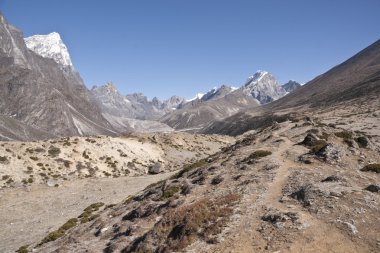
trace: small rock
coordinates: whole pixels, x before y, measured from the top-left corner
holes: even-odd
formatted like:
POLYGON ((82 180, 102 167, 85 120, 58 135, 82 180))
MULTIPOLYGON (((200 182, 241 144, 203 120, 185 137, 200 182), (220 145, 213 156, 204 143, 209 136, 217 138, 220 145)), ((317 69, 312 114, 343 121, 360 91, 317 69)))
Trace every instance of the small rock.
POLYGON ((380 190, 380 186, 372 184, 368 186, 364 189, 371 192, 379 192, 380 190))
POLYGON ((357 149, 359 148, 359 146, 356 141, 355 141, 351 139, 345 139, 344 142, 345 140, 345 144, 346 142, 348 146, 352 148, 357 149))
POLYGON ((219 176, 214 177, 211 182, 212 185, 216 185, 222 182, 224 179, 221 175, 217 175, 219 176))
POLYGON ((360 147, 365 148, 371 148, 372 146, 372 144, 368 137, 364 136, 359 136, 361 137, 356 138, 356 142, 358 143, 360 147))
POLYGON ((332 192, 331 191, 329 195, 335 197, 341 197, 342 195, 342 193, 333 191, 332 192))
POLYGON ((244 164, 240 166, 239 169, 240 170, 248 170, 249 167, 246 165, 244 164))
POLYGON ((186 183, 187 184, 184 184, 181 188, 181 194, 185 195, 189 194, 191 190, 190 185, 186 183))
POLYGON ((341 181, 342 179, 341 177, 334 175, 330 176, 329 176, 321 181, 322 182, 334 182, 341 181))

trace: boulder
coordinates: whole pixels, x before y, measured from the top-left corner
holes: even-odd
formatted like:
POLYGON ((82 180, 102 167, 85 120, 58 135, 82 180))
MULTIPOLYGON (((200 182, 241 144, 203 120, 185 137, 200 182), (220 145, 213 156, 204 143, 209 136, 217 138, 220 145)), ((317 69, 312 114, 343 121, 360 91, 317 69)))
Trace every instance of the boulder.
POLYGON ((332 144, 328 144, 323 147, 316 153, 317 157, 319 157, 323 159, 325 161, 331 163, 340 162, 344 154, 340 147, 338 145, 332 144))
POLYGON ((157 174, 161 173, 162 169, 162 167, 161 163, 158 162, 153 165, 149 167, 148 172, 150 174, 157 174))
POLYGON ((317 142, 319 139, 316 135, 312 133, 308 133, 304 139, 300 144, 310 147, 314 146, 317 142))

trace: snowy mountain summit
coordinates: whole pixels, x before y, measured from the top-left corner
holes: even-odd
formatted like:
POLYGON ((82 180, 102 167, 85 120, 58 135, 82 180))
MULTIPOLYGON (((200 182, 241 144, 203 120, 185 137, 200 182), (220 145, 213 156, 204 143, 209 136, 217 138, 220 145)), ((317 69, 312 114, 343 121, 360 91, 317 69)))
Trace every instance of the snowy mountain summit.
POLYGON ((39 55, 46 58, 50 58, 54 60, 59 64, 65 67, 69 66, 72 67, 72 63, 67 48, 63 42, 60 36, 57 32, 53 32, 47 35, 35 35, 24 39, 27 47, 39 55))
POLYGON ((245 95, 250 95, 256 99, 262 104, 269 103, 282 97, 287 94, 286 93, 285 89, 280 86, 275 78, 269 72, 265 71, 258 70, 254 75, 249 77, 245 85, 241 89, 245 95))

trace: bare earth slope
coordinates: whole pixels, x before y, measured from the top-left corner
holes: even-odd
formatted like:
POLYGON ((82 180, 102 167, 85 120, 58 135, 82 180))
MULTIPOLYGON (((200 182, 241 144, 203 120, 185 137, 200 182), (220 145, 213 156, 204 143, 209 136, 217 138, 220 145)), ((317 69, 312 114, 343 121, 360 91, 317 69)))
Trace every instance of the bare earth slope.
POLYGON ((321 111, 314 115, 308 114, 294 120, 272 125, 258 132, 248 133, 240 137, 237 143, 205 159, 186 167, 168 179, 154 184, 114 206, 93 212, 97 217, 87 223, 74 222, 74 227, 64 231, 63 236, 50 243, 46 237, 39 247, 37 241, 31 246, 38 252, 234 252, 379 252, 378 230, 380 226, 378 218, 380 197, 378 193, 380 174, 367 169, 366 165, 380 163, 380 132, 378 128, 380 110, 373 111, 355 106, 346 112, 349 117, 335 116, 331 110, 321 111), (348 132, 346 128, 355 129, 357 132, 348 132))
POLYGON ((135 134, 118 138, 104 136, 94 137, 75 137, 33 142, 0 142, 0 216, 3 223, 3 228, 0 232, 0 252, 14 252, 20 245, 27 244, 40 240, 49 231, 57 229, 60 225, 73 216, 77 216, 89 205, 98 202, 109 204, 117 203, 123 200, 128 195, 137 193, 150 184, 172 175, 170 171, 178 169, 185 163, 190 163, 214 153, 232 142, 235 138, 220 136, 193 135, 185 133, 178 133, 162 134, 135 134), (152 166, 159 169, 150 172, 158 175, 147 175, 149 170, 152 166))

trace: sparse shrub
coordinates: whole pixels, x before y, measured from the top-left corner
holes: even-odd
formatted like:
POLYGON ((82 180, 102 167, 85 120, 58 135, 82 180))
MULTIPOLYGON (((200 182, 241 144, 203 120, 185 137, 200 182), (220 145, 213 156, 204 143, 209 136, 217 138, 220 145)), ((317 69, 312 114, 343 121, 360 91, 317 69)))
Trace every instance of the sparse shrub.
POLYGON ((352 132, 346 131, 343 131, 335 133, 336 136, 343 139, 352 139, 353 135, 352 132))
POLYGON ((29 184, 33 183, 33 178, 29 178, 28 181, 28 183, 31 183, 29 184))
POLYGON ((369 164, 367 165, 360 170, 362 171, 367 172, 371 171, 370 172, 380 173, 380 164, 369 164))
POLYGON ((34 161, 38 161, 40 159, 37 157, 31 156, 30 159, 34 161))
POLYGON ((41 245, 49 242, 54 241, 65 235, 65 232, 70 229, 76 226, 78 220, 77 218, 73 218, 69 220, 57 230, 49 233, 40 243, 38 246, 42 246, 41 245))
POLYGON ((11 152, 9 153, 13 152, 8 148, 5 149, 6 152, 11 152))
POLYGON ((83 151, 82 155, 85 159, 89 159, 89 155, 85 152, 87 151, 83 151))
POLYGON ((12 178, 9 178, 6 182, 7 184, 11 184, 15 182, 14 181, 12 178))
POLYGON ((5 163, 8 162, 8 158, 5 156, 0 156, 0 161, 1 163, 5 163))
POLYGON ((21 246, 16 252, 17 253, 28 253, 28 249, 29 245, 23 245, 25 246, 21 246))
POLYGON ((68 160, 64 160, 63 162, 65 167, 68 168, 69 168, 72 163, 72 162, 68 160))
POLYGON ((58 156, 61 152, 60 148, 52 146, 51 145, 48 151, 49 155, 52 155, 50 156, 54 157, 58 156))
POLYGON ((196 161, 196 162, 189 165, 187 165, 181 170, 177 173, 170 178, 172 179, 177 179, 181 177, 187 172, 193 169, 198 168, 203 166, 207 163, 205 159, 203 159, 196 161))
POLYGON ((105 204, 102 202, 96 202, 98 203, 94 203, 89 206, 85 209, 84 208, 85 213, 87 211, 95 212, 93 211, 98 211, 100 207, 101 207, 105 204))
POLYGON ((45 151, 45 149, 41 148, 35 148, 34 151, 38 153, 44 153, 45 151))
POLYGON ((154 244, 165 241, 166 247, 165 247, 168 252, 179 252, 198 239, 202 240, 206 242, 211 242, 222 231, 233 212, 233 207, 241 197, 236 194, 229 194, 216 198, 205 198, 189 205, 170 210, 164 214, 162 218, 152 229, 148 235, 136 239, 134 244, 132 242, 125 252, 148 252, 154 244), (149 237, 149 234, 154 234, 154 237, 149 237))
POLYGON ((98 211, 100 207, 104 205, 104 203, 100 202, 96 203, 94 203, 89 206, 86 208, 85 208, 83 213, 79 216, 81 223, 86 223, 98 217, 98 215, 92 215, 93 212, 98 211))
POLYGON ((71 218, 73 219, 69 219, 64 225, 62 225, 60 229, 65 230, 65 231, 68 230, 73 227, 76 226, 76 225, 78 221, 78 219, 76 218, 71 218))
POLYGON ((319 138, 327 141, 329 137, 329 134, 325 133, 327 132, 322 132, 322 133, 319 137, 318 135, 319 138))
POLYGON ((96 140, 90 139, 91 138, 86 138, 85 141, 92 143, 96 143, 96 140))
POLYGON ((272 153, 271 151, 263 150, 257 150, 253 152, 249 157, 249 159, 257 159, 271 155, 272 153))
POLYGON ((132 202, 134 198, 134 196, 133 195, 129 196, 126 200, 124 200, 123 204, 126 205, 132 202))
POLYGON ((10 175, 3 175, 2 178, 2 180, 6 180, 10 178, 10 175))
POLYGON ((167 199, 173 196, 178 192, 180 191, 180 187, 178 186, 170 186, 166 188, 163 192, 161 198, 161 200, 167 199))
POLYGON ((103 174, 107 177, 111 176, 112 174, 106 171, 103 171, 103 174))
POLYGON ((51 232, 43 239, 39 245, 42 245, 49 242, 54 241, 65 235, 65 231, 61 230, 58 230, 51 232))

